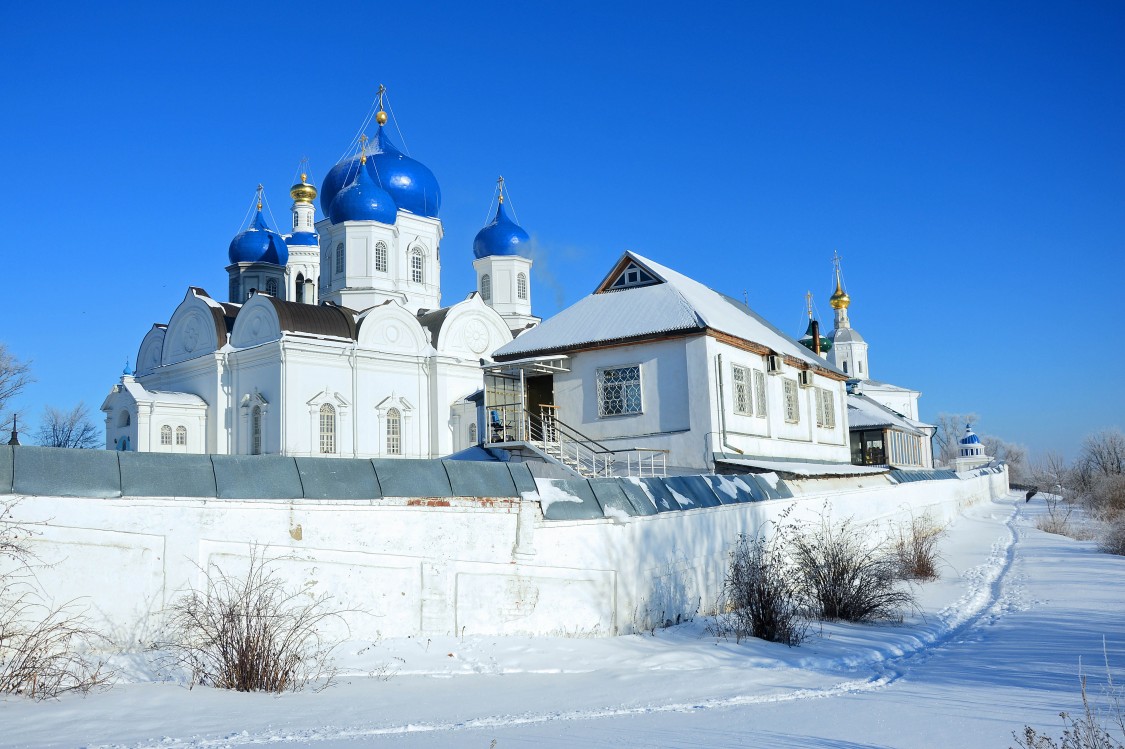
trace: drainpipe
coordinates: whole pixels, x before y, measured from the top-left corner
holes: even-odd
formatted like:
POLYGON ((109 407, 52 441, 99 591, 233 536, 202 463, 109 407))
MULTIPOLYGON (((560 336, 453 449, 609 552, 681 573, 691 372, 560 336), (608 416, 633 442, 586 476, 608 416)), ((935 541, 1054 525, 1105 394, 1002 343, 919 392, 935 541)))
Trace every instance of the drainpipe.
POLYGON ((727 440, 726 429, 725 404, 723 372, 722 359, 722 353, 716 354, 717 380, 719 395, 720 437, 722 446, 739 454, 744 454, 743 451, 729 444, 727 440))

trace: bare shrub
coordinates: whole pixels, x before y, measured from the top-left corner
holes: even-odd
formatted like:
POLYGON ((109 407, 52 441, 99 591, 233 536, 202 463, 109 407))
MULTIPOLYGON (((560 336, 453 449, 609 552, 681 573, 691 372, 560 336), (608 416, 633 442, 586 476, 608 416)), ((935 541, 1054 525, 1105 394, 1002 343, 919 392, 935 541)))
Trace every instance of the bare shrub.
POLYGON ((1022 731, 1012 733, 1019 749, 1125 749, 1125 713, 1125 692, 1120 685, 1114 683, 1107 656, 1106 661, 1107 683, 1103 690, 1104 705, 1095 705, 1088 696, 1086 675, 1080 673, 1080 687, 1083 713, 1076 717, 1065 711, 1059 713, 1064 726, 1060 741, 1056 742, 1050 735, 1040 733, 1030 726, 1024 726, 1022 731))
POLYGON ((1094 476, 1089 480, 1081 494, 1081 501, 1089 513, 1100 520, 1111 523, 1119 518, 1125 518, 1125 474, 1094 476))
POLYGON ((811 615, 821 619, 860 622, 883 620, 902 621, 902 608, 914 606, 914 594, 900 584, 898 559, 887 550, 885 541, 874 544, 868 543, 868 533, 849 519, 833 524, 823 514, 817 527, 794 526, 783 530, 796 573, 797 589, 811 615))
POLYGON ((331 609, 329 596, 312 597, 299 590, 288 590, 272 568, 263 551, 252 546, 248 570, 244 576, 231 575, 213 564, 208 566, 205 590, 192 590, 175 600, 169 607, 165 638, 155 646, 168 652, 168 665, 182 668, 191 674, 191 683, 241 691, 263 691, 276 693, 299 690, 317 681, 319 690, 329 685, 336 672, 330 656, 335 646, 322 635, 321 628, 331 619, 341 619, 342 611, 331 609))
POLYGON ((1103 552, 1125 556, 1125 517, 1122 517, 1110 523, 1108 528, 1101 537, 1099 547, 1103 552))
POLYGON ((1043 494, 1043 499, 1048 512, 1046 516, 1040 516, 1036 521, 1036 526, 1039 530, 1058 535, 1073 535, 1069 520, 1074 508, 1074 504, 1064 497, 1057 494, 1043 494))
POLYGON ((722 595, 721 612, 716 620, 715 633, 724 636, 733 635, 737 643, 744 637, 754 637, 773 642, 780 642, 792 647, 798 645, 804 640, 808 624, 802 613, 796 590, 787 580, 787 566, 775 540, 771 542, 759 537, 741 535, 731 551, 722 595))
POLYGON ((898 527, 897 536, 893 539, 894 555, 897 559, 899 576, 904 579, 933 580, 939 578, 937 546, 939 542, 946 534, 945 528, 936 524, 927 513, 919 517, 912 516, 909 525, 898 527))
POLYGON ((82 612, 73 603, 53 608, 43 604, 33 583, 32 564, 36 562, 29 543, 34 534, 30 526, 15 519, 13 513, 17 503, 13 500, 0 503, 0 693, 43 699, 53 698, 69 692, 86 693, 112 678, 103 661, 86 655, 90 650, 105 643, 105 639, 90 626, 82 612))

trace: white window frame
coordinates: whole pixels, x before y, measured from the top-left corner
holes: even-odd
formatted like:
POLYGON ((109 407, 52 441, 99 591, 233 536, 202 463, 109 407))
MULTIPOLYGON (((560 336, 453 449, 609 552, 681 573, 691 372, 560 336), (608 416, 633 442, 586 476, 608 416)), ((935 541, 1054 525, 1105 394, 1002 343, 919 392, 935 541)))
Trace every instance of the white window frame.
POLYGON ((375 271, 384 273, 388 272, 388 248, 385 242, 379 241, 375 244, 374 257, 375 271))
POLYGON ((529 296, 528 279, 526 274, 522 272, 517 274, 517 300, 528 300, 529 296))
POLYGON ((834 395, 832 391, 824 388, 817 388, 817 426, 822 428, 835 429, 835 410, 834 395))
POLYGON ((783 378, 783 390, 785 410, 785 421, 788 423, 800 423, 800 409, 799 388, 796 380, 789 378, 783 378))
POLYGON ((335 274, 339 275, 344 273, 346 268, 345 255, 345 246, 343 242, 337 244, 335 252, 335 274))
POLYGON ((256 404, 251 410, 250 418, 251 422, 250 436, 251 440, 250 447, 250 452, 253 456, 261 454, 262 440, 262 407, 256 404))
POLYGON ((599 418, 611 418, 621 416, 629 416, 643 413, 643 391, 642 368, 640 363, 601 368, 596 370, 596 394, 599 418), (623 388, 621 396, 622 410, 611 412, 606 408, 607 404, 606 396, 607 374, 613 372, 621 372, 635 368, 636 374, 634 379, 609 383, 612 387, 620 386, 625 388, 635 384, 636 390, 636 408, 629 409, 629 401, 623 388))
POLYGON ((272 278, 267 280, 266 285, 266 293, 272 297, 277 298, 278 285, 277 280, 272 278))
POLYGON ((182 425, 176 427, 175 432, 175 446, 187 446, 187 428, 182 425))
POLYGON ((761 418, 765 418, 767 414, 766 377, 764 372, 755 368, 753 371, 754 387, 755 409, 755 415, 761 418))
POLYGON ((402 424, 403 418, 401 413, 398 408, 392 407, 386 411, 385 423, 386 455, 402 455, 402 424))
POLYGON ((731 367, 732 389, 732 406, 734 413, 749 416, 754 416, 751 368, 732 363, 731 367))
POLYGON ((482 299, 485 301, 490 301, 492 293, 491 285, 491 278, 489 274, 484 274, 481 278, 480 286, 482 299))
POLYGON ((160 427, 160 446, 172 446, 172 429, 170 425, 165 424, 160 427))
POLYGON ((410 277, 412 282, 421 284, 425 282, 425 262, 424 255, 421 249, 416 247, 411 250, 410 255, 410 277))
POLYGON ((337 409, 331 403, 322 403, 319 409, 319 453, 326 455, 333 455, 337 453, 337 409))

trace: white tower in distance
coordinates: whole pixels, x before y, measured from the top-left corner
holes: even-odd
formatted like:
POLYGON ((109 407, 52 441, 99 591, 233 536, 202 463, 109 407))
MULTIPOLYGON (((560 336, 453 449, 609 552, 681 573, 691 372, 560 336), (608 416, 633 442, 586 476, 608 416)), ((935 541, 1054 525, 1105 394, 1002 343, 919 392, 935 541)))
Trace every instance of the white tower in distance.
POLYGON ((848 315, 848 308, 850 304, 850 298, 842 286, 840 267, 840 256, 834 255, 836 288, 830 299, 830 304, 834 311, 834 327, 831 338, 832 346, 828 356, 830 363, 851 377, 863 380, 870 378, 867 353, 868 345, 860 334, 851 327, 848 315))
POLYGON ((300 303, 317 304, 317 281, 320 271, 320 255, 319 238, 315 228, 315 208, 313 202, 317 195, 316 187, 307 183, 307 172, 302 168, 301 182, 291 187, 290 194, 294 202, 292 208, 292 233, 285 238, 289 251, 289 257, 286 267, 287 300, 300 303))

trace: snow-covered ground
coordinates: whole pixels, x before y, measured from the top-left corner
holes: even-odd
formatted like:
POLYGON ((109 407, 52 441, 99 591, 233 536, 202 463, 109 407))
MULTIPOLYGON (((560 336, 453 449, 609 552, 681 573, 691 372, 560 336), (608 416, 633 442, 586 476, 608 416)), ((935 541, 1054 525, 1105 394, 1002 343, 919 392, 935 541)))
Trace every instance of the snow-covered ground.
POLYGON ((919 588, 920 610, 900 625, 817 625, 801 647, 714 639, 700 620, 651 634, 602 639, 449 638, 350 644, 336 653, 344 673, 329 690, 272 697, 158 683, 144 655, 122 661, 122 683, 102 693, 44 703, 0 701, 0 746, 236 747, 271 746, 537 747, 870 747, 1008 747, 1024 723, 1058 732, 1060 710, 1080 711, 1078 677, 1080 660, 1095 695, 1104 676, 1103 640, 1118 674, 1125 670, 1125 558, 1097 553, 1094 543, 1045 534, 1034 527, 1042 500, 1024 504, 1022 495, 969 508, 955 521, 942 545, 943 578, 919 588))

